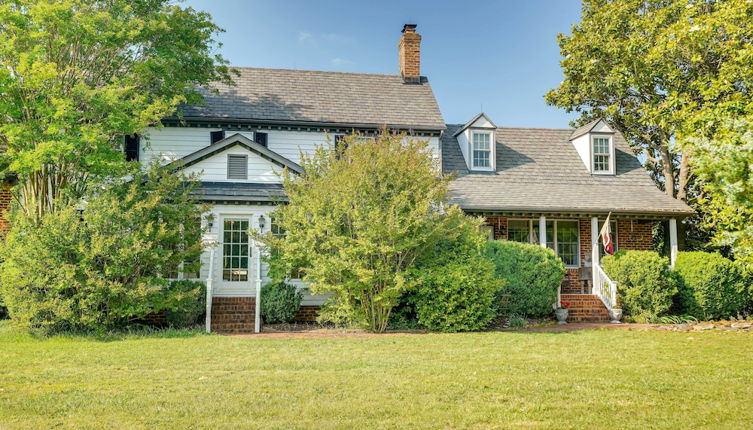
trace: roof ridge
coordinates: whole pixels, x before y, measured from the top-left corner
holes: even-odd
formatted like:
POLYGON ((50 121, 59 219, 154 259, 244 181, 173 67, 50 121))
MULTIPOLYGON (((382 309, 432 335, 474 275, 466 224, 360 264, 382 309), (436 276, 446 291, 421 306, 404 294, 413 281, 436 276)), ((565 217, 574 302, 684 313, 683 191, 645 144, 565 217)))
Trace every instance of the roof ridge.
MULTIPOLYGON (((401 77, 397 74, 376 73, 356 72, 337 71, 323 70, 302 69, 292 68, 267 68, 263 67, 243 66, 227 66, 231 69, 243 69, 256 70, 279 71, 310 72, 308 73, 336 74, 361 75, 376 76, 401 77)), ((425 75, 421 77, 426 78, 425 75)))
MULTIPOLYGON (((530 130, 540 130, 563 131, 573 131, 573 128, 560 128, 538 127, 530 127, 508 126, 497 126, 496 129, 507 129, 530 130)), ((465 124, 451 124, 447 123, 449 124, 445 124, 446 127, 461 127, 465 124)))

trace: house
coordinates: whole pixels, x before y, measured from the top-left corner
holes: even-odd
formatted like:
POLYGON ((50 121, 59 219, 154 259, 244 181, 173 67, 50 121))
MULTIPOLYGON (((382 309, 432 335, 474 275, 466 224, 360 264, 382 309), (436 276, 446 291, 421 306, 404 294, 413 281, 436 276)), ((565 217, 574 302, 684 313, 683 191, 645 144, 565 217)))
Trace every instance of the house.
MULTIPOLYGON (((248 236, 248 229, 275 230, 271 213, 284 194, 278 174, 285 168, 298 173, 300 152, 310 152, 330 139, 336 143, 347 133, 373 134, 385 126, 427 141, 446 172, 456 172, 458 178, 452 183, 451 200, 466 211, 486 218, 489 238, 538 243, 551 248, 566 262, 570 274, 561 292, 574 295, 571 300, 590 304, 591 317, 602 317, 614 303, 613 285, 599 268, 598 229, 610 211, 618 249, 650 249, 654 224, 668 219, 672 234, 672 256, 676 256, 676 220, 692 213, 691 209, 658 190, 618 131, 603 121, 595 121, 578 129, 532 129, 499 127, 483 112, 462 125, 448 125, 444 121, 428 80, 420 72, 420 37, 414 25, 405 25, 398 44, 399 74, 389 75, 251 68, 240 68, 236 86, 216 85, 216 93, 207 92, 205 105, 185 107, 182 118, 166 118, 161 128, 146 129, 142 135, 125 138, 126 157, 148 163, 155 158, 200 175, 199 198, 212 204, 206 240, 211 246, 203 253, 200 273, 181 273, 181 277, 205 280, 209 291, 207 329, 226 332, 254 331, 260 328, 258 295, 267 274, 259 246, 248 236)), ((326 297, 305 294, 299 320, 311 319, 326 297)))

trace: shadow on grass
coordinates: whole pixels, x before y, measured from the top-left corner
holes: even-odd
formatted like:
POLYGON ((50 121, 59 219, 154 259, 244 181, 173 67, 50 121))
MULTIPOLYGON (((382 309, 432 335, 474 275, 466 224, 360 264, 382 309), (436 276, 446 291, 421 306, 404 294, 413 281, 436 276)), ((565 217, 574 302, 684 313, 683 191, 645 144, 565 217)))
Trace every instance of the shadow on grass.
POLYGON ((2 320, 0 324, 0 339, 7 341, 23 341, 36 340, 40 341, 58 339, 83 340, 87 341, 108 342, 139 339, 157 339, 190 338, 208 335, 201 324, 186 328, 156 327, 141 325, 135 325, 123 328, 104 331, 86 331, 74 330, 52 333, 46 333, 40 330, 27 330, 13 326, 9 320, 2 320))

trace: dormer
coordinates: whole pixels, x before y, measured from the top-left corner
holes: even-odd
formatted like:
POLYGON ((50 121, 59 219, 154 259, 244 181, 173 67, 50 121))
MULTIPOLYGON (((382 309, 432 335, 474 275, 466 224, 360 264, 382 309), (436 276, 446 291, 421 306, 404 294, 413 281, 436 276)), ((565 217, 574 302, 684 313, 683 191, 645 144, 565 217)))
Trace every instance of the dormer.
POLYGON ((453 134, 457 140, 469 170, 474 171, 488 171, 492 172, 496 170, 496 142, 495 137, 496 125, 483 113, 479 113, 453 134))
POLYGON ((616 166, 614 142, 615 131, 604 119, 596 119, 576 129, 571 135, 570 140, 580 156, 588 172, 594 175, 614 175, 616 171, 616 166))

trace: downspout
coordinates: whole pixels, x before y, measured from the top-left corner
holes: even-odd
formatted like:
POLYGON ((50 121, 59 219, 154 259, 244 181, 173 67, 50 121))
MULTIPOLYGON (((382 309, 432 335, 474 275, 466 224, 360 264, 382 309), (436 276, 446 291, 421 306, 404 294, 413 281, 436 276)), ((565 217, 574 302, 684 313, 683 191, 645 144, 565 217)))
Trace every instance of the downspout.
POLYGON ((256 282, 255 288, 256 292, 255 305, 255 333, 259 333, 260 331, 261 320, 260 316, 261 288, 262 279, 261 278, 261 265, 262 261, 261 256, 261 251, 257 241, 254 239, 254 252, 256 256, 256 278, 255 282, 256 282))

